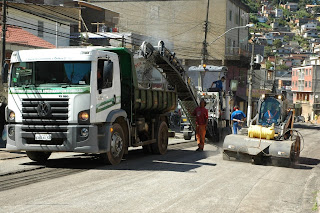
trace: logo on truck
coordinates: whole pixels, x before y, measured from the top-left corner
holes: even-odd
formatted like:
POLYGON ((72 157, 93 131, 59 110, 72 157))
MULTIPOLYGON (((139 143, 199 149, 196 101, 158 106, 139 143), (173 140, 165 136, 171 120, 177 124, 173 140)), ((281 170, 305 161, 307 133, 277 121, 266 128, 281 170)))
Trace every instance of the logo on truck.
POLYGON ((45 117, 51 114, 51 107, 49 103, 42 101, 38 104, 37 109, 38 115, 41 117, 45 117))

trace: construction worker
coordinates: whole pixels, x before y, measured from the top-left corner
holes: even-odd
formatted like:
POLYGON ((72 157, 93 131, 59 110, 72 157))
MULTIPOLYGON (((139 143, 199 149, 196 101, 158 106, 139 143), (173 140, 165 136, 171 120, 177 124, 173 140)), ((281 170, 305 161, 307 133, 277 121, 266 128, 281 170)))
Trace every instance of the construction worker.
POLYGON ((239 106, 236 105, 234 108, 235 110, 231 115, 231 119, 234 123, 233 124, 233 134, 237 134, 238 130, 240 130, 243 122, 246 120, 246 116, 240 109, 239 111, 239 106))
POLYGON ((266 111, 263 116, 263 118, 266 122, 268 124, 276 123, 276 122, 280 115, 277 109, 279 108, 276 103, 272 103, 271 108, 266 111))
POLYGON ((215 87, 218 91, 222 91, 223 89, 223 82, 225 81, 225 77, 221 77, 221 80, 219 80, 212 82, 211 87, 212 89, 214 84, 215 86, 215 87))
POLYGON ((194 110, 193 115, 194 116, 196 116, 196 135, 198 147, 196 151, 203 151, 204 147, 205 138, 206 132, 206 128, 208 120, 208 111, 205 107, 206 103, 204 99, 201 99, 200 103, 200 107, 198 107, 194 110))

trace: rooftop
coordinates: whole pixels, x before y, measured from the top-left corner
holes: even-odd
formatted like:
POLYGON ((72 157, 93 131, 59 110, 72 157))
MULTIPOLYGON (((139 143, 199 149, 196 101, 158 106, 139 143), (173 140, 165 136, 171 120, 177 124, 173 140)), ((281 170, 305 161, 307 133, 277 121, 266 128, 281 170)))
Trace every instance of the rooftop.
MULTIPOLYGON (((19 27, 9 26, 7 26, 6 38, 6 42, 8 43, 27 46, 33 47, 44 48, 55 48, 55 45, 52 44, 48 42, 43 39, 36 36, 31 33, 26 31, 23 29, 19 27)), ((3 31, 1 30, 0 30, 1 33, 3 31)))

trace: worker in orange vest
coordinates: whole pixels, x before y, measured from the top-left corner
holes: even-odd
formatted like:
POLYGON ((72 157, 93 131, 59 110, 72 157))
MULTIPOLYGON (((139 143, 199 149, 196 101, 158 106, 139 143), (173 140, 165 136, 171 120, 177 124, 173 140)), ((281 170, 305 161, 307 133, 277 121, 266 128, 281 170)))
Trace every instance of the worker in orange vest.
POLYGON ((206 133, 206 129, 208 121, 208 111, 205 107, 206 103, 204 99, 201 99, 200 103, 200 107, 198 107, 194 110, 193 115, 196 116, 196 135, 198 147, 199 148, 195 151, 203 151, 204 147, 205 137, 206 133))

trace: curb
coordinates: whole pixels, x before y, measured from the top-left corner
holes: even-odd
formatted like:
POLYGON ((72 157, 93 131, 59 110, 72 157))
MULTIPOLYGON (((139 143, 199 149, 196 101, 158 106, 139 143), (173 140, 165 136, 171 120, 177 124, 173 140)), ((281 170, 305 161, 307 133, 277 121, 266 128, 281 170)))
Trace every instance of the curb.
POLYGON ((317 193, 316 200, 318 212, 320 213, 320 189, 317 193))

